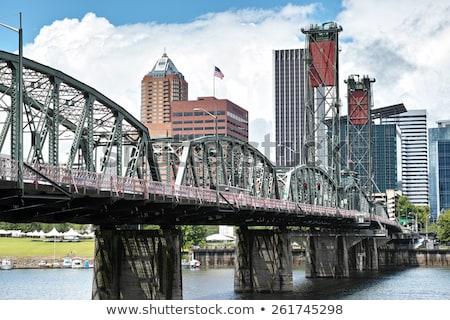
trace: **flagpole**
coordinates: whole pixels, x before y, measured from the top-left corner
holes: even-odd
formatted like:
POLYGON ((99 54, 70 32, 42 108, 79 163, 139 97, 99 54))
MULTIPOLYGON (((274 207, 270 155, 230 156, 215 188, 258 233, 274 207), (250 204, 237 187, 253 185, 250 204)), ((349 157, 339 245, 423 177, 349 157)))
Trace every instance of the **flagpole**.
POLYGON ((213 97, 215 97, 215 78, 216 78, 214 70, 215 70, 215 66, 213 66, 213 97))

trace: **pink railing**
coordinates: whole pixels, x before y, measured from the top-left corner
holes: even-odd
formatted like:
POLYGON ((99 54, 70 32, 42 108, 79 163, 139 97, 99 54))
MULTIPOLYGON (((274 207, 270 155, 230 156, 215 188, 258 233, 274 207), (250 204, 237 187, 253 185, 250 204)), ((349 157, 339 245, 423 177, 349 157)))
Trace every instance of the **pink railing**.
MULTIPOLYGON (((195 203, 201 205, 216 205, 218 200, 221 206, 230 205, 235 208, 242 209, 249 209, 257 211, 276 211, 282 213, 302 213, 319 217, 336 217, 350 219, 355 219, 361 216, 361 212, 354 210, 350 210, 332 207, 328 207, 268 198, 263 198, 225 191, 221 191, 218 199, 215 190, 202 188, 170 184, 142 179, 125 177, 108 174, 101 174, 81 170, 38 164, 29 164, 33 169, 42 175, 37 174, 30 169, 24 168, 23 178, 24 182, 33 184, 39 189, 39 185, 48 184, 50 180, 62 187, 68 188, 70 192, 77 194, 108 192, 113 196, 120 197, 128 197, 133 196, 158 201, 171 201, 179 203, 195 203)), ((0 180, 17 180, 17 164, 7 158, 0 158, 0 180)), ((383 224, 397 226, 397 222, 384 217, 365 213, 364 221, 374 220, 383 224)))

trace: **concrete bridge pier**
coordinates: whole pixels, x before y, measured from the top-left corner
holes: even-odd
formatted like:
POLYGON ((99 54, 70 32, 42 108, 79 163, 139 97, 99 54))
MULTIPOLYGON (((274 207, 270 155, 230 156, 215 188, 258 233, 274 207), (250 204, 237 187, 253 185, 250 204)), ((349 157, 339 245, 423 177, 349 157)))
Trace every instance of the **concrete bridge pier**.
POLYGON ((378 248, 377 239, 372 237, 367 237, 369 238, 364 238, 357 242, 351 249, 351 256, 354 261, 354 269, 360 271, 374 271, 379 269, 378 254, 378 248))
POLYGON ((306 257, 305 276, 311 278, 318 278, 322 277, 339 278, 349 277, 349 264, 347 238, 341 235, 327 235, 308 235, 306 242, 306 257))
POLYGON ((237 231, 236 258, 234 282, 234 288, 235 292, 289 292, 293 290, 292 261, 292 254, 290 236, 289 232, 285 229, 255 230, 250 230, 245 227, 240 227, 237 231))
POLYGON ((182 287, 180 241, 180 232, 174 228, 158 230, 124 230, 100 228, 96 233, 94 275, 92 296, 92 300, 149 300, 182 299, 182 287))

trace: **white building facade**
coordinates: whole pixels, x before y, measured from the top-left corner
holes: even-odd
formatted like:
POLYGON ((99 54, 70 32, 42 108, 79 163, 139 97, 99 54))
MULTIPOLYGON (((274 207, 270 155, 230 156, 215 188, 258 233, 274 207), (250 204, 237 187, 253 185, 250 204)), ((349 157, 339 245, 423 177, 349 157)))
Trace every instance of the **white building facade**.
POLYGON ((381 119, 382 123, 396 123, 401 133, 401 188, 403 196, 406 196, 415 206, 429 206, 429 186, 428 163, 428 148, 427 125, 427 113, 425 109, 419 110, 412 110, 396 115, 381 119))

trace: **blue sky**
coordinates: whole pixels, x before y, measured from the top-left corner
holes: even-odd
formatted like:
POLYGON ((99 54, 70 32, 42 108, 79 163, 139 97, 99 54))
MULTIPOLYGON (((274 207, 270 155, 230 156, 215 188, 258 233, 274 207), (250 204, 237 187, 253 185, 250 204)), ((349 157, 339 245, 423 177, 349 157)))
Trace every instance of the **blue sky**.
MULTIPOLYGON (((289 3, 300 5, 315 3, 319 5, 318 18, 323 17, 329 19, 334 19, 341 8, 341 1, 318 1, 254 0, 194 0, 190 1, 182 0, 153 1, 149 0, 129 0, 125 1, 107 0, 77 0, 73 1, 63 0, 15 0, 2 3, 2 9, 0 13, 0 21, 15 27, 19 27, 19 12, 22 12, 23 19, 24 41, 31 42, 44 25, 48 25, 57 20, 61 20, 65 18, 76 18, 81 19, 87 12, 94 12, 97 16, 106 18, 114 25, 119 25, 154 22, 159 24, 188 23, 205 14, 230 10, 235 10, 249 8, 266 9, 282 7, 289 3)), ((11 41, 14 45, 14 35, 7 35, 2 32, 0 36, 1 49, 13 50, 15 46, 7 43, 11 41)))
POLYGON ((12 16, 22 11, 30 20, 30 26, 38 27, 66 17, 75 18, 81 18, 88 12, 94 12, 99 16, 107 17, 110 22, 116 25, 152 21, 159 23, 182 23, 189 22, 206 13, 249 8, 265 9, 282 7, 290 3, 302 6, 313 3, 321 3, 321 14, 333 17, 341 8, 341 1, 337 0, 322 1, 290 0, 194 0, 190 1, 182 0, 153 1, 137 0, 120 1, 112 0, 97 0, 93 1, 85 0, 70 1, 66 0, 42 0, 38 1, 32 0, 16 0, 2 4, 1 18, 12 16))
MULTIPOLYGON (((300 28, 335 20, 341 26, 339 66, 342 114, 346 113, 346 87, 344 81, 351 74, 368 75, 377 80, 373 85, 374 107, 382 107, 403 102, 407 109, 427 109, 430 125, 434 127, 436 120, 450 120, 450 96, 448 92, 450 75, 450 1, 420 0, 345 0, 341 1, 195 0, 154 1, 60 0, 16 0, 2 3, 0 21, 18 28, 19 12, 23 13, 24 56, 62 71, 95 88, 124 107, 137 118, 140 118, 140 82, 143 76, 150 71, 162 53, 166 52, 189 83, 189 100, 212 95, 212 66, 217 65, 225 75, 225 79, 214 82, 216 98, 227 99, 249 110, 250 140, 261 143, 267 133, 273 134, 273 107, 272 52, 276 49, 305 48, 304 38, 300 28)), ((0 27, 0 50, 17 52, 17 33, 0 27)))

